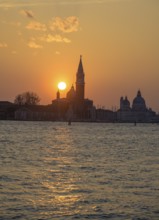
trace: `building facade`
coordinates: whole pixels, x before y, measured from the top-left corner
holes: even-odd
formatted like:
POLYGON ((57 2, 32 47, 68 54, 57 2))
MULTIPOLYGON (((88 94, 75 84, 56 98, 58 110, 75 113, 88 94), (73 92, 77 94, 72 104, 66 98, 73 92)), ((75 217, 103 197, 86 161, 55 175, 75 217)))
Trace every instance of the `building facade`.
POLYGON ((156 120, 156 114, 152 109, 148 109, 146 105, 145 99, 142 97, 141 92, 139 89, 135 98, 134 98, 132 103, 132 107, 131 108, 130 103, 127 97, 123 98, 122 96, 120 99, 120 108, 117 112, 117 118, 118 122, 152 122, 156 120))

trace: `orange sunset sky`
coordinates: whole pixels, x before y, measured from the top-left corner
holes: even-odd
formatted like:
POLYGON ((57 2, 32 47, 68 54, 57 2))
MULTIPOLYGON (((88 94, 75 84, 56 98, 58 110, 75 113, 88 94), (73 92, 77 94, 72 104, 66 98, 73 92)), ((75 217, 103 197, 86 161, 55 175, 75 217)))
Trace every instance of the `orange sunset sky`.
POLYGON ((59 81, 65 81, 67 84, 67 89, 61 92, 61 96, 65 96, 71 85, 75 84, 76 74, 80 56, 82 54, 83 64, 85 73, 86 87, 86 98, 93 99, 95 105, 105 106, 105 108, 119 107, 119 100, 121 96, 127 95, 131 103, 139 88, 146 101, 147 106, 158 112, 159 110, 159 0, 0 0, 0 100, 14 101, 15 96, 20 93, 27 91, 32 91, 37 93, 41 99, 41 104, 50 104, 52 100, 56 97, 57 85, 59 81))

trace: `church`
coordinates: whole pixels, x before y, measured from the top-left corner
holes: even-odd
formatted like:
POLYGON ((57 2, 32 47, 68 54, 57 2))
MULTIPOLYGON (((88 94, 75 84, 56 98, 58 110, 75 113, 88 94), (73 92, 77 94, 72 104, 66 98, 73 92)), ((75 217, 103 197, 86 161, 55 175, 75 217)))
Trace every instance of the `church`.
POLYGON ((58 90, 57 92, 56 99, 52 101, 52 106, 57 114, 57 119, 62 120, 92 120, 95 116, 95 108, 93 105, 93 101, 85 98, 85 74, 82 61, 82 56, 80 56, 79 64, 77 69, 76 78, 76 84, 74 88, 74 84, 67 93, 65 98, 60 98, 60 91, 58 90))
POLYGON ((136 97, 134 98, 132 103, 132 107, 130 106, 130 102, 127 97, 127 95, 125 98, 123 97, 120 98, 120 108, 117 112, 117 118, 119 122, 150 122, 154 120, 152 119, 156 117, 156 113, 150 108, 147 108, 145 100, 142 96, 140 89, 139 91, 138 89, 136 97))

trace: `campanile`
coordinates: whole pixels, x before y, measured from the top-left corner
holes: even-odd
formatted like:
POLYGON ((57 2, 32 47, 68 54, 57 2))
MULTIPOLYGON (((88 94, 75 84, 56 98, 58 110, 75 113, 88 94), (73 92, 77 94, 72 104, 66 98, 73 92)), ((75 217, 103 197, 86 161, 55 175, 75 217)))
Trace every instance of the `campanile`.
POLYGON ((82 60, 82 56, 80 56, 80 59, 78 69, 76 75, 76 98, 77 102, 82 104, 84 102, 85 90, 85 76, 83 68, 82 60))

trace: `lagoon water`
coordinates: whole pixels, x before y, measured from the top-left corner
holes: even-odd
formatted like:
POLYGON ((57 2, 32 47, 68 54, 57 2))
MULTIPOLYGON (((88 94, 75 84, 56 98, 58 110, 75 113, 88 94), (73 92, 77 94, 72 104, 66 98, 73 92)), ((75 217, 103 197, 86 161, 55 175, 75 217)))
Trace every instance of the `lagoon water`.
POLYGON ((0 121, 0 220, 6 220, 17 219, 40 220, 63 219, 61 220, 81 219, 94 219, 131 220, 159 220, 159 125, 155 124, 137 124, 137 126, 130 124, 84 123, 74 123, 70 126, 63 122, 30 122, 0 121))

